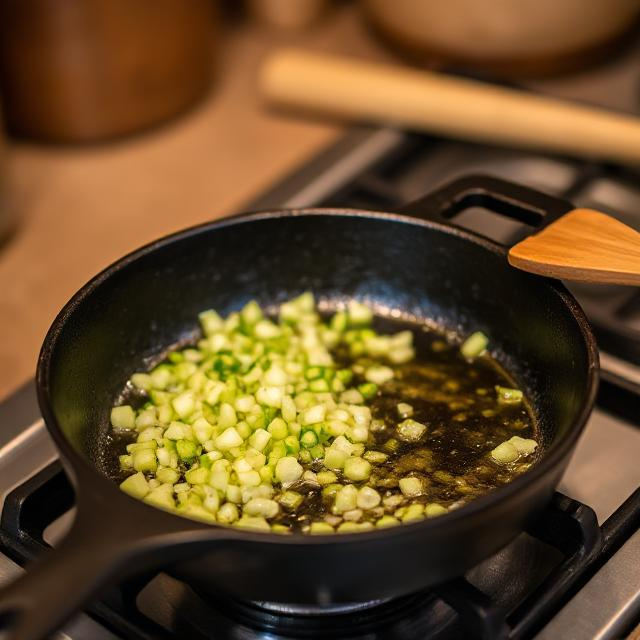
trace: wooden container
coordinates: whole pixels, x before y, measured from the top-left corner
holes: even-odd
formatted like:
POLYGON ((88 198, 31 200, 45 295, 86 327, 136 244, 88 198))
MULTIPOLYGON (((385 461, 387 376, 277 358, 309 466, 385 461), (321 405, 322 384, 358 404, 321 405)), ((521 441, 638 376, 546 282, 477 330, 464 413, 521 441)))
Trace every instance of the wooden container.
POLYGON ((361 0, 367 18, 378 34, 392 46, 418 62, 429 65, 444 65, 508 76, 541 76, 572 71, 589 65, 611 54, 625 42, 633 32, 640 14, 640 3, 636 0, 482 0, 449 0, 442 2, 431 0, 361 0))
POLYGON ((0 3, 0 79, 8 129, 14 133, 50 142, 76 142, 93 141, 129 133, 154 125, 183 111, 204 95, 210 84, 214 56, 215 20, 213 0, 20 0, 0 3))

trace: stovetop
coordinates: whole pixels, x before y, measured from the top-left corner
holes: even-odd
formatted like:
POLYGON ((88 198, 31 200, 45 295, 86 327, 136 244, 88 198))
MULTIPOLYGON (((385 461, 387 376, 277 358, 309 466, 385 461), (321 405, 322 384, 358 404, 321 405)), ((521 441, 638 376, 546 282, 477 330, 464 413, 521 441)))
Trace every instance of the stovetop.
MULTIPOLYGON (((640 289, 589 286, 572 287, 592 322, 602 351, 603 380, 596 408, 552 503, 534 526, 493 557, 451 583, 393 601, 349 605, 342 608, 302 610, 284 605, 204 599, 189 587, 164 573, 149 574, 107 591, 66 627, 61 637, 78 639, 232 638, 236 640, 319 637, 365 639, 462 638, 509 638, 576 639, 625 637, 640 621, 640 416, 640 289)), ((245 208, 250 209, 314 206, 344 206, 392 210, 465 173, 493 174, 571 199, 578 205, 603 209, 640 229, 640 174, 615 166, 439 139, 390 129, 357 128, 245 208)), ((4 584, 48 545, 56 545, 73 516, 73 496, 37 410, 33 383, 29 383, 0 405, 0 584, 4 584)), ((638 88, 640 47, 611 66, 562 83, 551 81, 533 88, 637 112, 639 94, 628 90, 629 82, 638 88), (623 83, 626 92, 602 92, 617 82, 623 83)), ((501 240, 514 240, 521 232, 516 225, 473 209, 455 221, 501 240)))

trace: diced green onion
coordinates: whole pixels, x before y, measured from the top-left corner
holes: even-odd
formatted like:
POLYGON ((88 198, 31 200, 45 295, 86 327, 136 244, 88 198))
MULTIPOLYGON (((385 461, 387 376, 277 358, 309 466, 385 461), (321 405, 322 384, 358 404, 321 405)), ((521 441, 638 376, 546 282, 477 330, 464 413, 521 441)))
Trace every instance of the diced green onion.
MULTIPOLYGON (((169 353, 165 361, 148 372, 134 372, 128 385, 143 392, 145 403, 138 409, 128 405, 114 406, 110 417, 113 428, 130 431, 135 438, 119 458, 120 468, 133 473, 121 483, 122 490, 155 506, 199 520, 285 534, 290 530, 278 521, 283 510, 293 515, 318 491, 331 510, 322 520, 302 525, 302 531, 314 534, 353 532, 397 525, 446 513, 448 508, 436 503, 423 504, 429 479, 412 474, 423 467, 406 467, 410 475, 400 478, 390 476, 387 461, 402 448, 401 442, 417 443, 427 432, 427 426, 412 419, 414 408, 404 401, 395 405, 400 421, 392 438, 387 437, 394 426, 371 414, 371 399, 386 393, 384 385, 394 378, 397 366, 414 358, 412 331, 380 336, 372 327, 372 309, 355 300, 325 323, 317 311, 311 292, 280 305, 279 322, 268 318, 254 300, 224 319, 211 309, 199 315, 203 336, 195 345, 169 353), (337 368, 343 353, 355 359, 349 368, 337 368)), ((515 436, 490 453, 497 462, 511 461, 535 452, 536 441, 515 436)), ((476 332, 460 347, 465 358, 477 357, 486 347, 486 337, 476 332)), ((498 404, 519 404, 524 398, 519 390, 496 386, 498 404)), ((464 479, 451 476, 450 487, 463 494, 464 479)), ((437 483, 445 472, 432 472, 427 459, 423 468, 437 483)))
POLYGON ((398 437, 403 440, 409 442, 416 442, 422 438, 427 430, 427 426, 412 419, 406 419, 398 425, 397 430, 398 437))
POLYGON ((314 535, 325 534, 330 534, 334 533, 334 528, 326 522, 313 522, 310 526, 309 532, 314 535))
POLYGON ((365 459, 358 457, 351 458, 346 458, 344 465, 344 475, 348 478, 354 481, 362 481, 369 478, 371 471, 371 464, 365 459))
POLYGON ((293 491, 289 490, 282 493, 278 499, 278 501, 282 507, 288 510, 293 511, 298 508, 303 501, 303 497, 300 493, 293 491))
POLYGON ((296 481, 302 476, 303 468, 294 457, 284 457, 279 459, 276 465, 275 474, 276 479, 281 483, 290 483, 296 481))
POLYGON ((394 375, 393 371, 390 367, 379 365, 368 367, 365 373, 365 378, 368 382, 373 383, 379 386, 392 379, 393 379, 394 375))
POLYGON ((300 439, 300 443, 304 448, 309 449, 314 447, 318 442, 318 437, 316 433, 312 430, 306 430, 302 435, 300 439))
POLYGON ((505 405, 519 405, 523 399, 523 393, 520 389, 509 388, 497 385, 495 388, 496 391, 498 404, 505 405))
POLYGON ((489 341, 488 337, 482 332, 478 331, 470 335, 463 343, 460 349, 462 356, 468 359, 474 359, 483 353, 487 348, 489 341))
POLYGON ((436 517, 448 513, 447 509, 441 505, 436 503, 430 503, 425 506, 424 511, 427 518, 436 517))
POLYGON ((402 517, 402 522, 411 522, 420 520, 424 518, 424 506, 419 503, 415 503, 408 506, 402 517))
POLYGON ((150 491, 147 480, 142 472, 139 472, 126 478, 120 485, 121 489, 133 497, 140 499, 144 498, 150 491))
POLYGON ((378 385, 372 382, 368 382, 358 386, 358 390, 366 401, 373 398, 376 396, 378 389, 378 385))
POLYGON ((491 451, 491 457, 499 463, 505 464, 513 462, 518 459, 519 455, 518 449, 511 443, 507 441, 502 443, 491 451))
POLYGON ((234 427, 229 427, 215 439, 215 443, 219 450, 225 451, 240 446, 243 442, 242 438, 234 427))
POLYGON ((511 443, 518 451, 521 456, 526 456, 532 454, 537 448, 538 444, 535 440, 531 439, 526 439, 519 436, 512 436, 507 442, 511 443))
POLYGON ((146 472, 151 473, 156 471, 157 467, 157 461, 155 451, 148 449, 134 452, 132 455, 132 464, 134 469, 139 472, 146 472))
POLYGON ((370 308, 363 304, 355 300, 351 300, 348 305, 347 314, 348 324, 351 326, 361 326, 370 324, 373 318, 373 314, 370 308))
POLYGON ((190 391, 187 391, 175 397, 172 402, 172 406, 181 419, 186 419, 192 414, 195 409, 195 398, 194 393, 190 391))
POLYGON ((409 418, 413 415, 414 411, 413 407, 409 404, 402 402, 396 405, 397 412, 400 418, 409 418))
POLYGON ((399 480, 399 486, 401 491, 404 496, 409 497, 415 497, 424 494, 424 483, 421 478, 413 477, 406 477, 399 480))
POLYGON ((123 430, 133 430, 135 427, 135 413, 132 407, 128 405, 120 405, 112 408, 110 416, 111 425, 116 429, 123 430))
POLYGON ((334 513, 339 514, 355 509, 357 505, 358 490, 352 485, 346 485, 337 491, 334 502, 333 511, 334 513))
POLYGON ((385 528, 400 525, 400 521, 394 517, 389 515, 383 515, 376 523, 377 528, 385 528))
POLYGON ((364 459, 374 464, 382 464, 387 460, 389 456, 382 452, 372 450, 368 450, 363 455, 364 459))
POLYGON ((265 531, 271 531, 270 527, 267 521, 262 517, 246 516, 244 515, 234 524, 239 527, 252 530, 265 531))
POLYGON ((378 506, 381 501, 381 496, 376 490, 367 486, 359 488, 357 499, 357 505, 360 509, 369 510, 378 506))
POLYGON ((275 517, 279 512, 279 506, 276 501, 265 498, 253 498, 246 503, 243 508, 243 513, 252 516, 261 516, 267 519, 275 517))

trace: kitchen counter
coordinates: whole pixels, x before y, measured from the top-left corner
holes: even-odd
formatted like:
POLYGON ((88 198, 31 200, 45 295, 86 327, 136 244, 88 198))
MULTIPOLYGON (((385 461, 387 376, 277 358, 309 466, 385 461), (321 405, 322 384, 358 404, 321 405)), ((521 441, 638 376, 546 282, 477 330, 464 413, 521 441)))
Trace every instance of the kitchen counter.
POLYGON ((341 132, 340 126, 268 113, 260 103, 255 84, 256 70, 262 58, 275 46, 292 44, 383 59, 386 55, 358 19, 352 6, 339 8, 307 33, 278 34, 249 23, 230 29, 222 49, 219 76, 207 98, 187 114, 152 131, 110 143, 80 147, 56 147, 15 142, 11 156, 14 207, 20 219, 16 233, 0 250, 0 399, 34 374, 38 351, 47 328, 63 304, 88 279, 118 257, 144 243, 172 231, 239 211, 252 197, 327 144, 341 132))

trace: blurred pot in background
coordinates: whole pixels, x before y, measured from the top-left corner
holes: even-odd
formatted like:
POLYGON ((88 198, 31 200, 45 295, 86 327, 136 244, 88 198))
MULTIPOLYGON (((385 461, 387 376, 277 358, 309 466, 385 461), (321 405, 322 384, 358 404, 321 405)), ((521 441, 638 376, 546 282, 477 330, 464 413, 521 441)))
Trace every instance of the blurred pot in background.
POLYGON ((8 151, 2 119, 2 110, 0 107, 0 246, 13 229, 15 221, 14 211, 11 207, 9 192, 9 184, 8 151))
POLYGON ((184 110, 205 94, 210 84, 214 57, 215 15, 213 0, 4 0, 0 5, 0 79, 8 128, 14 133, 52 142, 92 141, 133 132, 154 125, 184 110))
POLYGON ((258 22, 271 28, 294 31, 307 28, 315 24, 327 10, 331 0, 247 0, 247 5, 249 12, 258 22))
POLYGON ((448 0, 444 2, 429 0, 361 0, 367 16, 377 32, 394 47, 424 63, 436 62, 511 76, 546 75, 571 71, 588 65, 606 56, 634 29, 640 10, 639 0, 484 0, 448 0))

